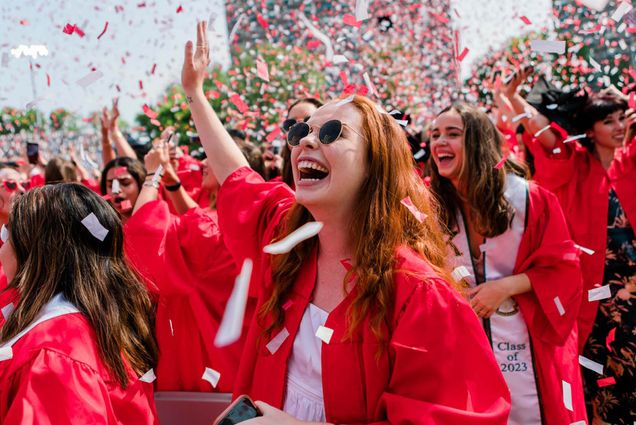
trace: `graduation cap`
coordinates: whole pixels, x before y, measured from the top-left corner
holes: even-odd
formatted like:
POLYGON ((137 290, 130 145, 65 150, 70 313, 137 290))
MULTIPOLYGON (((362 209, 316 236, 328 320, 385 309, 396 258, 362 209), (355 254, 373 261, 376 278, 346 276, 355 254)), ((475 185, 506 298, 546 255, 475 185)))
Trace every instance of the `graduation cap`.
POLYGON ((576 131, 573 118, 576 114, 586 103, 588 96, 584 91, 581 95, 578 90, 567 92, 558 89, 549 82, 541 75, 525 99, 542 114, 547 117, 550 121, 554 121, 570 133, 575 133, 576 131))
POLYGON ((378 25, 381 32, 387 32, 391 27, 392 29, 393 25, 392 21, 389 16, 382 16, 377 18, 378 22, 378 25))

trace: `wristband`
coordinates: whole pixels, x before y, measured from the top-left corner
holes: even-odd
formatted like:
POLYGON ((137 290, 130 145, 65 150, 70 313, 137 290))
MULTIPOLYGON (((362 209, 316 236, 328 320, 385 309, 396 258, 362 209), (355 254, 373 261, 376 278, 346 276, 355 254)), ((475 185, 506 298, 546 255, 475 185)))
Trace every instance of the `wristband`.
POLYGON ((180 181, 172 185, 168 186, 164 186, 165 189, 170 192, 175 192, 180 189, 182 185, 180 181))

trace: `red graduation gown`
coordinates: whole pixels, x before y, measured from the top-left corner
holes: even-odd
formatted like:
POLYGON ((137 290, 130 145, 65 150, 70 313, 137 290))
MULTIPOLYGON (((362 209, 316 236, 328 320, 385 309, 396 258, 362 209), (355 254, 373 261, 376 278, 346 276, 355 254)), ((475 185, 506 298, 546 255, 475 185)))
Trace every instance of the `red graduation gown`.
POLYGON ((126 389, 121 388, 111 376, 100 358, 94 331, 86 319, 80 314, 75 313, 53 318, 38 325, 19 340, 13 347, 13 358, 0 362, 0 422, 5 425, 18 424, 90 424, 131 425, 158 424, 154 401, 152 384, 139 381, 133 370, 129 369, 129 383, 126 389))
MULTIPOLYGON (((214 346, 214 339, 224 312, 226 302, 231 294, 238 271, 232 258, 225 247, 216 222, 216 217, 199 209, 193 209, 179 217, 171 216, 164 201, 153 201, 145 205, 132 216, 125 225, 126 249, 130 260, 142 274, 156 286, 150 288, 158 293, 156 331, 160 352, 159 363, 156 369, 157 389, 161 391, 210 391, 231 392, 243 344, 242 340, 222 349, 214 346), (222 374, 217 386, 214 390, 209 382, 201 379, 207 366, 222 374)), ((248 302, 245 327, 249 320, 255 302, 248 302)))
MULTIPOLYGON (((496 424, 506 424, 510 401, 509 393, 479 322, 467 303, 444 281, 434 274, 428 263, 408 248, 401 248, 396 252, 395 307, 384 330, 388 336, 389 346, 378 356, 378 342, 371 332, 368 316, 351 341, 342 341, 346 323, 346 313, 356 289, 330 313, 325 326, 334 330, 330 343, 322 345, 322 378, 326 420, 333 423, 496 424)), ((272 286, 270 265, 262 250, 294 200, 292 191, 282 183, 265 183, 257 173, 246 167, 238 170, 226 179, 219 193, 219 217, 226 243, 236 258, 253 258, 256 267, 252 283, 262 289, 259 305, 269 296, 272 286)), ((282 409, 286 385, 286 367, 304 311, 311 299, 316 275, 316 251, 302 267, 290 299, 292 303, 286 312, 284 325, 290 334, 273 355, 267 350, 261 329, 253 317, 234 392, 235 396, 244 393, 282 409)))
POLYGON ((576 321, 582 294, 581 272, 576 259, 564 260, 564 254, 575 252, 562 211, 555 196, 550 192, 534 184, 529 184, 527 226, 521 240, 513 274, 527 273, 533 290, 515 297, 527 326, 531 339, 542 410, 546 425, 568 424, 585 419, 586 415, 578 357, 578 335, 576 321), (571 384, 573 412, 564 407, 561 380, 571 384), (553 299, 558 296, 566 314, 561 316, 553 299))
POLYGON ((614 160, 606 171, 597 159, 583 147, 574 142, 565 144, 561 141, 568 136, 564 133, 556 147, 561 148, 561 153, 555 154, 548 152, 535 140, 527 144, 535 157, 536 181, 543 186, 555 193, 563 209, 572 238, 577 245, 594 250, 594 255, 581 254, 580 259, 584 285, 583 298, 578 319, 579 325, 579 351, 582 351, 594 323, 599 301, 589 302, 587 298, 587 291, 602 283, 603 277, 607 239, 607 224, 609 189, 613 188, 630 222, 636 224, 636 141, 627 146, 616 150, 614 160))

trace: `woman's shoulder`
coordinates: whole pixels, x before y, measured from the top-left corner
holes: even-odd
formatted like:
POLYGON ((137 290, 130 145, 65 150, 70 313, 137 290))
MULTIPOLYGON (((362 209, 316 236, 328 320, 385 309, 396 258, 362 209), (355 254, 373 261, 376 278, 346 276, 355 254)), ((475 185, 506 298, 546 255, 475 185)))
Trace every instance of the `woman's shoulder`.
POLYGON ((43 353, 58 358, 61 362, 81 364, 96 373, 104 369, 98 352, 95 332, 85 317, 80 313, 72 313, 50 319, 37 325, 18 340, 12 347, 13 355, 12 361, 13 365, 12 369, 18 369, 22 366, 32 362, 43 353))

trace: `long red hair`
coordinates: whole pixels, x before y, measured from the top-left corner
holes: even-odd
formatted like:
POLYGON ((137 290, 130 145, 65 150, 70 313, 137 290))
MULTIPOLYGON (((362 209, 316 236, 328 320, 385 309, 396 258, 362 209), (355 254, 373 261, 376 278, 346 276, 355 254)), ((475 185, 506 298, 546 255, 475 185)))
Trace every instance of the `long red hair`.
MULTIPOLYGON (((347 329, 346 338, 350 338, 366 316, 370 314, 371 330, 381 343, 387 340, 381 331, 394 305, 394 270, 397 248, 404 246, 410 247, 430 263, 433 269, 444 278, 453 282, 445 266, 446 244, 437 219, 438 205, 415 171, 413 161, 405 134, 391 116, 378 110, 375 103, 365 97, 355 96, 352 103, 362 115, 362 131, 368 147, 367 152, 368 176, 360 189, 353 212, 349 233, 354 249, 352 265, 343 282, 343 287, 355 274, 357 293, 348 312, 349 323, 347 329), (409 196, 413 203, 427 217, 421 224, 400 201, 409 196)), ((282 306, 292 289, 302 265, 316 247, 318 238, 314 237, 295 246, 289 253, 272 257, 273 290, 271 295, 261 308, 257 316, 268 337, 283 324, 284 314, 282 306)), ((275 240, 281 239, 308 222, 315 220, 305 207, 297 203, 292 206, 275 240)))

